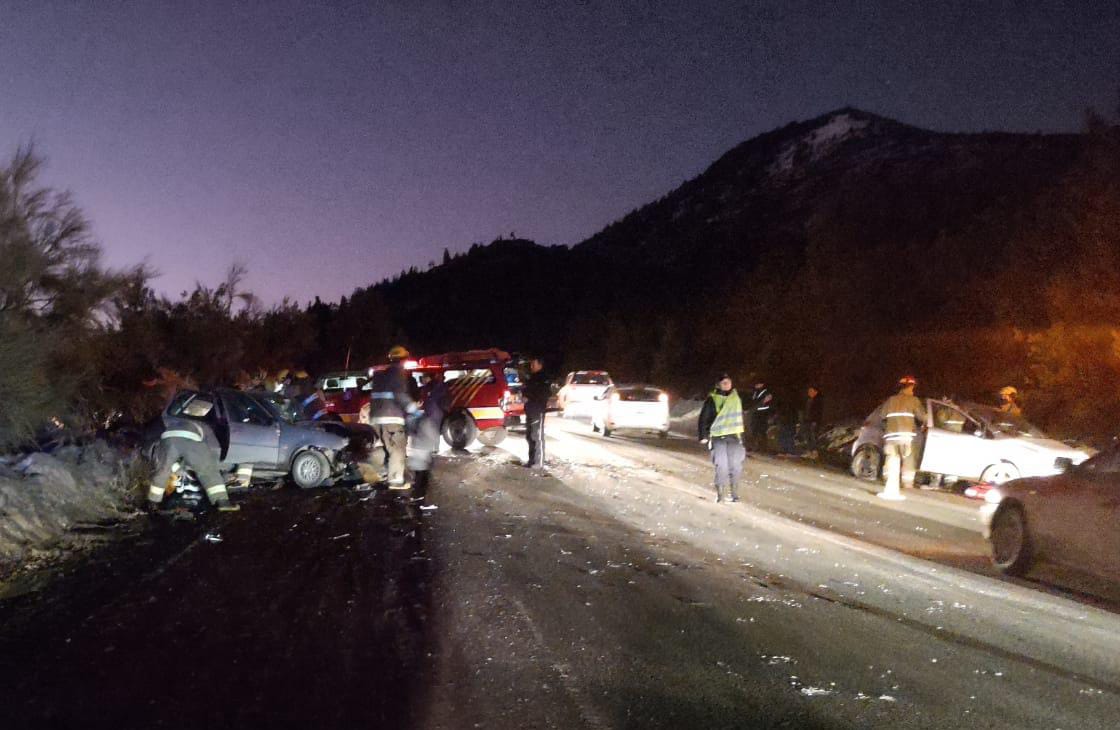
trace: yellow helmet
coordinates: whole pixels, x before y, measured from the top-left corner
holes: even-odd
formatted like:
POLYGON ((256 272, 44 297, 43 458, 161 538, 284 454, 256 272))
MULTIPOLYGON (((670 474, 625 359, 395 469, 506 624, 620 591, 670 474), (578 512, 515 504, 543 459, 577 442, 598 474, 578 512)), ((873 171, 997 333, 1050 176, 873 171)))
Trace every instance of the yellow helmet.
POLYGON ((1016 388, 1012 386, 1006 386, 1000 389, 999 394, 1004 397, 1018 396, 1018 392, 1016 388))
POLYGON ((409 353, 407 349, 401 345, 393 346, 388 353, 388 359, 391 361, 402 360, 409 357, 409 353))

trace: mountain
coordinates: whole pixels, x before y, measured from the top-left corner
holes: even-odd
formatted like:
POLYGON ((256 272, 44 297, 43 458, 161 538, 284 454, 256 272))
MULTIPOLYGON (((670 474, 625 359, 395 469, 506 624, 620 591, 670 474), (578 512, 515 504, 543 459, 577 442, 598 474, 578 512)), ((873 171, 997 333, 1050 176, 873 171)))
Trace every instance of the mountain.
POLYGON ((880 398, 901 371, 913 371, 931 389, 983 398, 1008 381, 1027 385, 1035 377, 1031 338, 1060 323, 1099 326, 1120 320, 1120 283, 1117 279, 1119 158, 1116 128, 1105 125, 1087 134, 953 134, 924 130, 849 107, 760 135, 731 149, 700 175, 570 248, 541 246, 518 239, 477 246, 441 265, 360 290, 329 314, 339 338, 360 331, 364 357, 376 358, 385 342, 399 338, 425 351, 491 344, 549 354, 555 366, 609 368, 623 379, 656 381, 684 393, 700 392, 718 370, 767 379, 790 394, 813 380, 830 392, 836 410, 861 410, 880 398))

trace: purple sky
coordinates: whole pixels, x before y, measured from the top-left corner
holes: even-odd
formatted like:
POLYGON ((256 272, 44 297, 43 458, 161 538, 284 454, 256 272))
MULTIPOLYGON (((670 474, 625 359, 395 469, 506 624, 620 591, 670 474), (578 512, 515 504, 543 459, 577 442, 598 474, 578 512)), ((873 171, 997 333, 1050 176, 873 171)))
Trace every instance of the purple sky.
POLYGON ((398 271, 512 231, 546 244, 572 244, 698 173, 728 148, 762 131, 849 104, 922 126, 945 130, 1076 131, 1087 105, 1114 112, 1120 87, 1120 13, 1115 2, 774 2, 620 2, 523 0, 519 2, 178 2, 61 2, 8 0, 0 3, 0 154, 32 139, 49 162, 45 182, 71 189, 92 220, 113 266, 147 260, 162 273, 155 288, 175 295, 198 280, 215 284, 235 259, 250 266, 250 287, 268 303, 284 297, 332 299, 398 271))

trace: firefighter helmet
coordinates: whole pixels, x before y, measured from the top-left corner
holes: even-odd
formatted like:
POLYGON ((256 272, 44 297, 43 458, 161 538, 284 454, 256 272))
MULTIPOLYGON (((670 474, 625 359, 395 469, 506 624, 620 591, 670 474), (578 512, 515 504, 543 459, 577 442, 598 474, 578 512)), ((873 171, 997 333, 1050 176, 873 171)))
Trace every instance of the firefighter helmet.
POLYGON ((918 383, 915 377, 911 375, 905 375, 900 377, 898 382, 900 386, 914 386, 918 383))
POLYGON ((1001 388, 999 392, 1000 396, 1006 398, 1010 398, 1015 397, 1019 394, 1016 388, 1012 386, 1006 386, 1001 388))
POLYGON ((407 349, 401 345, 393 346, 388 353, 388 359, 391 361, 403 360, 409 357, 409 353, 407 349))

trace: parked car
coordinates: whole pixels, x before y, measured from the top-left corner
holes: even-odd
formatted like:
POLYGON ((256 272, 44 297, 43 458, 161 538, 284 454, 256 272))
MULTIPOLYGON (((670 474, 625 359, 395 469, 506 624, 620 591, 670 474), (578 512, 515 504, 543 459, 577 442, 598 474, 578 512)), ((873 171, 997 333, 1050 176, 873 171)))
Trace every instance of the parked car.
POLYGON ((601 433, 605 437, 610 437, 613 432, 621 430, 633 430, 657 433, 662 439, 668 436, 670 424, 669 397, 666 391, 648 385, 611 385, 595 399, 591 417, 592 431, 601 433))
POLYGON ((605 371, 596 371, 588 370, 570 372, 556 396, 562 418, 574 415, 590 415, 596 398, 602 395, 606 389, 613 385, 610 375, 605 371))
POLYGON ((320 426, 297 422, 258 394, 222 388, 207 391, 183 390, 177 393, 163 412, 162 419, 165 428, 174 428, 176 423, 185 420, 201 420, 209 424, 216 440, 210 443, 224 472, 251 465, 254 477, 271 478, 289 476, 301 489, 326 485, 346 471, 350 462, 347 437, 326 430, 320 426), (191 401, 200 396, 212 400, 215 406, 206 417, 200 419, 185 414, 184 410, 191 401))
POLYGON ((1091 574, 1108 581, 1120 581, 1120 447, 1111 447, 1076 466, 1061 456, 1054 467, 1062 472, 1054 476, 1017 479, 988 489, 984 495, 985 504, 980 508, 985 537, 991 542, 993 564, 1006 574, 1022 575, 1040 561, 1064 566, 1078 572, 1091 574))
MULTIPOLYGON (((971 403, 955 403, 950 400, 927 398, 925 402, 927 413, 925 428, 915 441, 918 471, 972 481, 998 484, 1021 477, 1057 474, 1054 461, 1061 456, 1076 465, 1088 458, 1090 454, 1052 439, 1021 417, 1002 412, 995 407, 971 403)), ((874 480, 880 478, 883 458, 882 419, 877 409, 866 419, 852 448, 851 472, 860 478, 874 480)))

